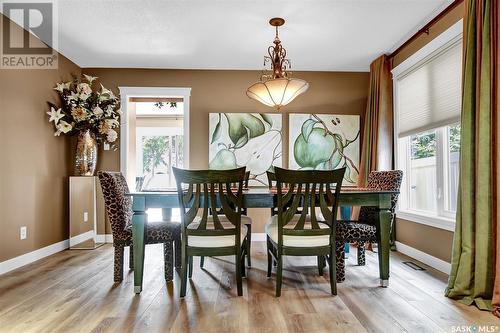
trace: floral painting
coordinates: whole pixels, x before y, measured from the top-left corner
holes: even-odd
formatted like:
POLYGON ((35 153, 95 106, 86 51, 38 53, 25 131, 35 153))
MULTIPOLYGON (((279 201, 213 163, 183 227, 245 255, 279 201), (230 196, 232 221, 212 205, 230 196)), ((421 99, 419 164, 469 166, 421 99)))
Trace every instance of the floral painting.
POLYGON ((359 116, 348 115, 304 114, 290 114, 289 119, 289 168, 306 170, 309 169, 326 170, 346 167, 343 185, 348 186, 356 186, 359 173, 360 139, 360 121, 359 116))
POLYGON ((249 186, 267 186, 266 170, 272 170, 273 166, 282 166, 282 122, 280 114, 238 113, 210 113, 209 118, 209 169, 230 169, 245 166, 250 172, 249 186))

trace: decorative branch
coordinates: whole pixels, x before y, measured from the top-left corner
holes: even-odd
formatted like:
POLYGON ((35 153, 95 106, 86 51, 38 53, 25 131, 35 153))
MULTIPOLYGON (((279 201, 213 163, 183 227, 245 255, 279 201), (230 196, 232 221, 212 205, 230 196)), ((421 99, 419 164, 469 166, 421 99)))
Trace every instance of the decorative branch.
MULTIPOLYGON (((335 136, 335 134, 328 129, 325 122, 321 119, 315 114, 310 114, 320 123, 321 123, 324 128, 325 132, 325 137, 326 135, 326 134, 330 134, 331 136, 335 136)), ((351 165, 354 169, 359 175, 359 171, 358 169, 355 165, 354 162, 341 151, 339 150, 340 155, 342 155, 351 165)), ((359 130, 356 136, 356 137, 356 138, 344 146, 342 147, 344 148, 348 146, 351 143, 356 140, 360 133, 359 130)))

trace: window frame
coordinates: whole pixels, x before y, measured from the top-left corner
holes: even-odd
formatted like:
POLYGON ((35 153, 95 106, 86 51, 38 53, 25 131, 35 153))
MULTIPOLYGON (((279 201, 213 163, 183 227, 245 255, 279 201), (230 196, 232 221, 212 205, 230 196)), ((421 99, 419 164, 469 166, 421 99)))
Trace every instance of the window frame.
POLYGON ((438 193, 436 198, 437 209, 435 214, 428 211, 415 209, 410 207, 411 191, 411 172, 409 172, 411 160, 411 135, 402 138, 398 138, 398 154, 401 154, 400 150, 405 150, 405 156, 396 160, 398 169, 404 170, 404 178, 402 186, 402 191, 397 209, 397 216, 404 219, 448 230, 453 231, 455 226, 455 216, 456 212, 450 211, 448 206, 449 198, 449 168, 443 166, 448 165, 449 157, 449 141, 448 128, 456 123, 451 124, 432 129, 436 134, 436 184, 438 193))
POLYGON ((408 199, 410 198, 409 173, 410 158, 409 149, 411 135, 406 137, 406 158, 404 162, 400 163, 399 154, 400 154, 399 137, 399 117, 398 80, 420 66, 424 63, 450 46, 463 39, 463 19, 461 19, 392 70, 393 80, 394 104, 393 110, 394 124, 394 159, 396 163, 396 167, 404 172, 401 194, 396 210, 397 217, 406 220, 450 231, 455 231, 455 213, 446 209, 449 201, 447 190, 449 187, 449 175, 448 168, 443 168, 450 160, 448 145, 448 135, 447 128, 457 122, 452 122, 449 124, 439 124, 439 127, 435 128, 436 134, 436 179, 438 191, 437 196, 437 213, 433 214, 426 211, 413 210, 408 208, 408 199))

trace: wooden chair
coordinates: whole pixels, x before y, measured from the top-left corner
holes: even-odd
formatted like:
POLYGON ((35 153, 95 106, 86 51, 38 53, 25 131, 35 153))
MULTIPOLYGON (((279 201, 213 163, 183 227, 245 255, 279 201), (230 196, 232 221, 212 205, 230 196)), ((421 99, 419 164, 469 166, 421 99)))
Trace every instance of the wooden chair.
MULTIPOLYGON (((131 220, 133 215, 131 198, 125 195, 129 190, 126 180, 122 174, 118 172, 99 171, 98 176, 103 193, 107 215, 112 229, 114 252, 114 282, 121 282, 123 278, 123 272, 124 250, 126 246, 130 247, 129 269, 133 269, 133 250, 132 229, 131 220)), ((173 247, 175 241, 176 253, 175 265, 180 266, 180 223, 164 221, 162 222, 148 223, 146 226, 146 244, 150 244, 163 243, 164 253, 164 271, 166 282, 173 280, 173 247)))
MULTIPOLYGON (((242 213, 241 218, 241 223, 245 225, 248 231, 247 237, 248 241, 246 243, 247 247, 246 252, 247 263, 248 267, 251 267, 251 232, 252 220, 247 214, 247 210, 246 206, 241 208, 242 213)), ((250 171, 245 171, 244 188, 248 190, 250 171)), ((203 268, 204 266, 204 261, 205 257, 203 255, 200 259, 200 267, 203 268)), ((218 208, 217 214, 222 216, 224 212, 222 208, 218 208)), ((237 184, 230 184, 234 187, 237 187, 237 184)))
MULTIPOLYGON (((357 258, 358 265, 365 265, 365 242, 377 243, 376 229, 376 225, 378 217, 378 210, 374 207, 361 207, 358 220, 356 221, 339 221, 337 231, 337 281, 341 282, 345 280, 345 257, 344 242, 357 242, 358 245, 357 258)), ((399 192, 403 176, 403 172, 399 170, 393 170, 391 171, 372 171, 369 175, 367 188, 378 190, 382 190, 395 191, 399 192)), ((395 221, 395 210, 399 194, 393 194, 391 197, 391 216, 392 214, 391 224, 394 225, 395 221)))
POLYGON ((179 203, 181 210, 182 262, 181 277, 181 285, 180 296, 184 297, 186 293, 187 276, 192 277, 193 265, 193 256, 221 256, 234 255, 236 266, 236 279, 238 296, 242 296, 242 277, 245 273, 244 260, 247 248, 248 234, 246 226, 242 224, 241 218, 243 203, 243 185, 245 174, 245 168, 229 170, 186 170, 173 168, 177 184, 179 203), (219 216, 218 207, 222 207, 224 214, 219 216), (200 209, 202 210, 201 216, 197 215, 200 209), (232 184, 237 184, 236 189, 232 184))
POLYGON ((335 252, 336 224, 336 216, 338 201, 338 196, 344 175, 345 168, 329 171, 299 171, 287 170, 275 167, 275 174, 277 185, 277 214, 272 216, 265 229, 267 237, 268 271, 266 276, 271 277, 272 264, 273 260, 277 262, 276 296, 281 296, 283 256, 318 256, 318 271, 322 274, 323 262, 326 257, 329 265, 331 293, 336 295, 336 260, 335 252), (316 207, 321 211, 322 218, 316 216, 316 207), (302 209, 301 214, 296 214, 300 205, 302 209))

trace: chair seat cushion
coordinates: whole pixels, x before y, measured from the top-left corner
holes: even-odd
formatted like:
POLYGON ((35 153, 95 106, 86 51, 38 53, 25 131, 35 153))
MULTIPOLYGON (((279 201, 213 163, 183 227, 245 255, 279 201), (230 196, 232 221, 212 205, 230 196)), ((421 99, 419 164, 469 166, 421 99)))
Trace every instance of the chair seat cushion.
MULTIPOLYGON (((235 235, 209 236, 198 236, 188 235, 188 246, 193 247, 203 247, 207 248, 226 247, 235 245, 235 235)), ((220 215, 219 218, 224 229, 234 229, 234 225, 233 225, 226 219, 222 219, 220 215)), ((200 217, 196 217, 193 222, 188 225, 187 229, 197 229, 200 223, 201 219, 200 217)), ((246 225, 242 225, 240 232, 240 243, 242 243, 245 238, 247 234, 247 229, 246 225)), ((207 229, 214 229, 213 218, 208 216, 207 229)))
MULTIPOLYGON (((330 235, 301 236, 297 236, 283 235, 283 245, 290 247, 315 247, 326 246, 330 245, 330 235)), ((274 214, 270 219, 268 223, 266 224, 265 229, 266 234, 276 243, 278 243, 278 216, 274 214)), ((292 219, 284 228, 289 229, 293 229, 298 221, 300 217, 297 213, 292 219)), ((306 216, 306 222, 304 228, 307 229, 312 229, 309 216, 306 216)), ((326 223, 318 222, 320 229, 329 229, 329 227, 326 223)))
MULTIPOLYGON (((162 221, 157 222, 148 222, 146 225, 146 243, 150 244, 157 243, 161 243, 167 241, 180 240, 181 226, 180 222, 162 221)), ((125 237, 124 241, 132 241, 132 226, 130 223, 125 229, 123 234, 125 237)))
POLYGON ((148 222, 146 226, 146 235, 148 243, 153 242, 159 242, 167 240, 171 240, 180 239, 181 226, 180 222, 163 221, 159 222, 148 222))
POLYGON ((339 221, 337 225, 337 234, 338 238, 347 241, 376 241, 376 227, 373 225, 366 224, 349 221, 339 221))

